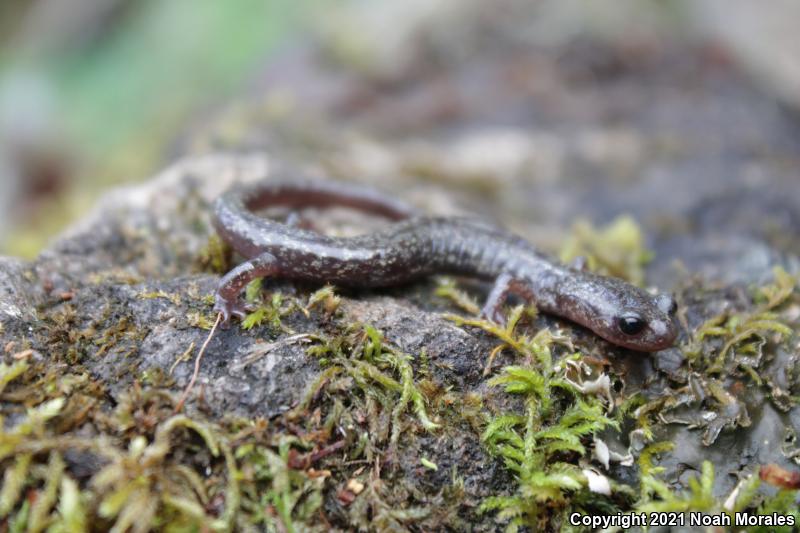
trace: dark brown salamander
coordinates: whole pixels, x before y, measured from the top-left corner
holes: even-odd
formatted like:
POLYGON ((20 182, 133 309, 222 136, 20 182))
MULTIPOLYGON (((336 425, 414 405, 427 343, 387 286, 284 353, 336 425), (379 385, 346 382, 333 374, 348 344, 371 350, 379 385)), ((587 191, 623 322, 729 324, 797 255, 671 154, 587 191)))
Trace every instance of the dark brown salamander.
POLYGON ((223 277, 216 294, 216 307, 226 325, 232 315, 242 318, 246 311, 239 297, 242 289, 257 277, 276 277, 323 282, 355 287, 382 287, 395 285, 435 273, 447 273, 495 280, 482 314, 493 320, 502 322, 502 306, 510 292, 535 302, 540 310, 569 319, 588 328, 612 343, 638 351, 656 351, 671 346, 677 336, 673 317, 677 306, 669 294, 653 295, 620 279, 602 276, 556 263, 521 238, 488 223, 471 219, 422 216, 407 205, 360 186, 327 181, 292 181, 288 182, 262 182, 251 186, 235 188, 222 196, 215 204, 214 224, 221 237, 248 260, 223 277), (286 206, 291 208, 345 206, 387 217, 397 222, 375 233, 349 238, 332 237, 257 216, 254 212, 272 206, 286 206))

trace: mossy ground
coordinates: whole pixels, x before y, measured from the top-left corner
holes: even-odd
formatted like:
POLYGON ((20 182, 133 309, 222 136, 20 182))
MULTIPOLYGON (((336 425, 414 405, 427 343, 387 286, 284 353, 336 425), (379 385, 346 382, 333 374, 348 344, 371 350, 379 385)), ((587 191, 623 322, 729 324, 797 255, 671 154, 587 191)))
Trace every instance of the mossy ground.
MULTIPOLYGON (((60 302, 41 309, 41 321, 21 339, 6 346, 0 376, 3 428, 0 438, 0 460, 4 471, 0 499, 1 526, 8 531, 160 530, 177 531, 265 529, 283 531, 343 529, 384 530, 496 529, 569 530, 569 513, 608 513, 662 510, 720 512, 797 512, 797 476, 775 465, 743 464, 734 491, 714 493, 714 464, 704 460, 699 476, 678 483, 657 462, 671 453, 669 424, 702 411, 716 413, 694 436, 710 448, 723 431, 733 433, 749 426, 747 407, 736 390, 753 386, 782 410, 794 409, 800 396, 797 358, 789 358, 781 381, 766 371, 795 339, 800 301, 796 278, 776 269, 773 283, 745 291, 739 307, 708 316, 710 306, 694 285, 679 295, 684 332, 679 349, 684 361, 668 375, 654 369, 648 379, 664 381, 662 388, 627 392, 625 368, 602 356, 602 342, 522 306, 510 309, 506 328, 469 317, 475 306, 472 298, 448 280, 434 291, 468 315, 449 315, 449 320, 489 343, 483 361, 471 361, 484 370, 478 386, 460 390, 446 379, 424 348, 407 354, 372 325, 350 321, 340 312, 341 298, 330 286, 312 292, 270 293, 255 283, 245 295, 256 308, 241 327, 280 343, 304 343, 307 358, 318 363, 318 371, 287 411, 268 419, 217 413, 205 403, 202 387, 192 392, 184 408, 172 370, 194 358, 197 346, 191 344, 166 367, 139 368, 136 353, 146 335, 133 311, 106 305, 94 320, 77 315, 81 302, 60 302), (92 374, 88 361, 111 358, 121 363, 114 373, 131 384, 121 393, 92 374), (320 327, 300 332, 309 322, 291 323, 293 318, 311 319, 320 327), (628 451, 608 449, 612 439, 629 444, 628 451), (476 478, 475 463, 489 473, 476 478)), ((180 294, 161 288, 139 291, 137 298, 183 309, 183 327, 207 332, 213 323, 210 295, 199 289, 180 294)), ((213 238, 202 262, 220 272, 228 266, 224 249, 213 238)), ((624 253, 644 258, 639 245, 618 247, 624 253)), ((625 264, 608 257, 598 263, 625 264)), ((788 443, 785 456, 797 458, 788 443)))

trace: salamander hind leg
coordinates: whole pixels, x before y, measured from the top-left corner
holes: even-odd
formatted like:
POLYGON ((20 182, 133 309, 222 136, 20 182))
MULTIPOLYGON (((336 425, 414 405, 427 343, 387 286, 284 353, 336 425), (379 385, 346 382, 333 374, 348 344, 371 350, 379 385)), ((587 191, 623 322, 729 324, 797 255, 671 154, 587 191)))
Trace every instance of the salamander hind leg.
POLYGON ((503 273, 498 276, 481 312, 481 317, 485 318, 500 325, 505 325, 505 316, 503 312, 503 308, 510 294, 515 294, 523 297, 527 300, 533 300, 533 295, 528 286, 522 281, 515 278, 510 273, 503 273))
POLYGON ((226 274, 221 280, 216 292, 214 310, 222 314, 222 327, 227 328, 232 315, 242 320, 247 315, 247 307, 239 298, 241 292, 248 283, 257 278, 271 276, 279 272, 278 260, 271 254, 265 253, 251 260, 241 264, 226 274))

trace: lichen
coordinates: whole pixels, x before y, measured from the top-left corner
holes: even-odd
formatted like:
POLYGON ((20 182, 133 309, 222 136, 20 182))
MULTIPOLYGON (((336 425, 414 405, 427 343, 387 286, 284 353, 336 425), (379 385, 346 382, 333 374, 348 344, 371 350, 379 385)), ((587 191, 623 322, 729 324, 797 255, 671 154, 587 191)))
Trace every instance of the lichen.
POLYGON ((774 270, 774 282, 754 289, 750 308, 739 312, 725 311, 709 318, 690 334, 689 339, 682 347, 692 369, 704 375, 722 375, 744 373, 759 386, 763 384, 760 375, 764 361, 765 346, 769 344, 775 347, 788 339, 794 334, 793 323, 797 323, 792 307, 797 305, 797 280, 779 267, 774 270))

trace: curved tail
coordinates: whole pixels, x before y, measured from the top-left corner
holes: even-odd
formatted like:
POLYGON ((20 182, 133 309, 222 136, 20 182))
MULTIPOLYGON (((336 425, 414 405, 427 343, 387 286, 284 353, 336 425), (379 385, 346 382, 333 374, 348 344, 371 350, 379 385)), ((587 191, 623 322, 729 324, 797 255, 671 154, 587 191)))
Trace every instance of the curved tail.
POLYGON ((239 200, 247 211, 255 211, 274 206, 284 206, 293 208, 316 207, 347 207, 395 220, 402 220, 416 216, 420 216, 422 212, 416 208, 384 193, 360 184, 301 177, 293 179, 264 180, 254 184, 238 187, 225 194, 230 200, 239 200))

